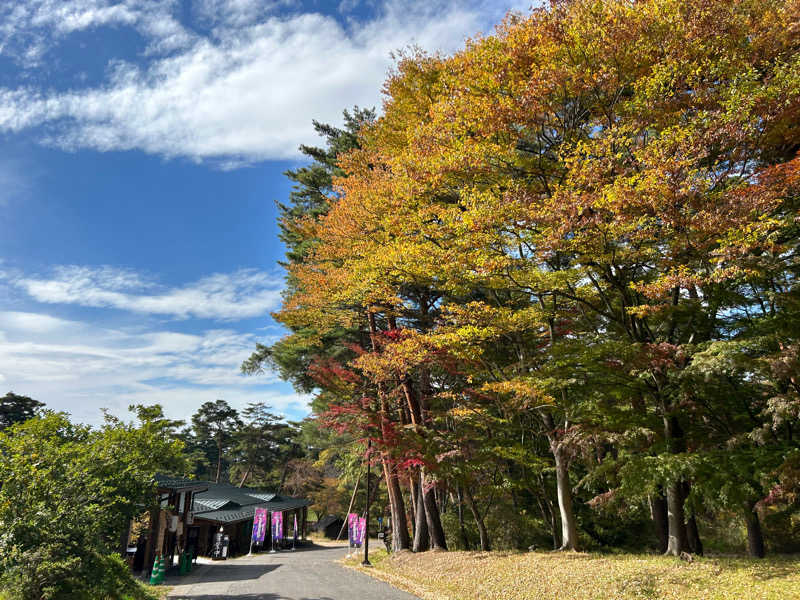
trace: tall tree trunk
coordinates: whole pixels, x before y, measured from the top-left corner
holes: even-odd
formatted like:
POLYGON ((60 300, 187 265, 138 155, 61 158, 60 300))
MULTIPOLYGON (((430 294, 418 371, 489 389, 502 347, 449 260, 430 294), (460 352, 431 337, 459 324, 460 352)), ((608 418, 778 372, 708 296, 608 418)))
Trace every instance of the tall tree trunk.
MULTIPOLYGON (((560 443, 553 418, 549 411, 545 410, 541 413, 548 432, 547 435, 551 451, 555 459, 557 486, 557 494, 562 526, 562 539, 561 550, 578 550, 577 527, 572 504, 572 494, 569 482, 569 465, 564 446, 560 443)), ((548 320, 548 329, 551 348, 555 345, 556 336, 555 331, 555 320, 551 316, 548 320)), ((562 387, 561 392, 562 405, 566 410, 567 404, 566 390, 562 387)), ((556 314, 557 306, 557 297, 554 293, 552 297, 553 307, 553 314, 556 314)), ((540 295, 539 302, 544 309, 544 299, 540 295)))
POLYGON ((667 550, 668 542, 668 528, 667 503, 662 490, 657 495, 649 497, 650 508, 655 530, 658 538, 658 551, 663 554, 667 550))
POLYGON ((424 500, 422 496, 422 482, 420 473, 419 477, 414 487, 415 492, 417 495, 415 503, 416 507, 414 536, 412 549, 414 553, 429 550, 430 536, 425 510, 424 500))
MULTIPOLYGON (((410 542, 404 502, 397 475, 388 457, 384 457, 383 465, 392 519, 392 548, 394 552, 409 549, 410 542)), ((389 439, 388 430, 388 414, 385 389, 383 384, 379 382, 378 386, 379 404, 379 416, 381 423, 381 433, 384 440, 389 439)), ((368 311, 367 316, 372 352, 378 354, 378 349, 377 335, 378 331, 374 312, 368 311)))
MULTIPOLYGON (((668 521, 668 542, 665 554, 677 556, 688 550, 688 541, 686 532, 684 504, 685 497, 683 481, 674 481, 668 485, 666 489, 668 521)), ((682 429, 676 417, 669 414, 670 407, 665 401, 662 405, 665 440, 670 453, 677 454, 685 451, 685 442, 682 429)))
POLYGON ((133 521, 128 519, 127 527, 122 530, 120 534, 119 543, 119 549, 121 557, 124 559, 127 557, 127 550, 129 542, 133 521))
POLYGON ((755 509, 755 505, 747 502, 744 506, 744 515, 747 529, 748 541, 748 555, 755 558, 763 558, 765 554, 764 542, 758 514, 755 509))
POLYGON ((669 555, 678 556, 688 548, 686 533, 684 514, 682 486, 681 482, 672 482, 667 487, 668 542, 665 554, 669 555))
POLYGON ((472 494, 468 488, 464 490, 464 498, 474 518, 479 532, 481 549, 483 551, 490 551, 490 542, 488 532, 485 525, 484 519, 477 509, 472 494))
POLYGON ((561 520, 562 543, 559 550, 578 550, 577 526, 572 503, 572 493, 569 481, 569 463, 565 448, 557 437, 555 425, 552 415, 545 410, 542 415, 547 432, 548 441, 555 461, 557 495, 561 520))
POLYGON ((561 550, 578 550, 577 526, 572 504, 572 494, 569 479, 568 461, 563 447, 560 443, 555 442, 554 456, 556 469, 557 491, 562 528, 562 539, 561 550))
POLYGON ((435 497, 434 485, 428 481, 428 479, 424 472, 424 468, 420 468, 421 473, 420 482, 422 489, 422 495, 426 518, 431 541, 431 546, 433 550, 447 550, 447 545, 438 507, 435 497))
POLYGON ((243 487, 251 472, 252 468, 252 464, 248 464, 247 468, 242 478, 238 487, 240 488, 243 487))
POLYGON ((217 444, 218 450, 218 457, 216 474, 215 483, 219 483, 220 482, 222 463, 222 443, 221 436, 218 436, 217 444))
POLYGON ((463 496, 460 484, 457 484, 457 488, 456 490, 458 502, 458 515, 460 532, 463 548, 465 550, 469 550, 469 544, 464 522, 463 509, 463 496))
POLYGON ((416 477, 412 474, 408 479, 409 501, 406 505, 411 507, 408 511, 408 520, 411 527, 411 530, 415 532, 417 527, 416 523, 417 503, 418 498, 417 483, 416 477))
POLYGON ((686 522, 686 534, 688 547, 690 552, 699 556, 702 556, 704 552, 695 515, 691 514, 686 522))
MULTIPOLYGON (((686 521, 686 530, 687 544, 690 552, 699 556, 703 556, 703 547, 698 528, 696 517, 692 506, 692 511, 687 520, 686 521)), ((691 485, 688 481, 684 481, 683 488, 684 500, 688 499, 691 489, 691 485)))
POLYGON ((383 464, 384 472, 390 504, 390 509, 392 520, 392 551, 396 552, 409 549, 410 542, 404 503, 397 476, 397 474, 392 471, 392 467, 388 459, 384 459, 383 464))
POLYGON ((544 520, 550 524, 551 533, 553 541, 553 549, 556 550, 560 547, 561 543, 559 537, 557 522, 554 509, 546 488, 544 480, 541 474, 539 474, 538 479, 541 492, 540 500, 539 501, 544 520), (547 511, 545 515, 545 507, 547 511))
POLYGON ((158 552, 156 545, 156 540, 158 529, 158 517, 161 510, 157 508, 152 508, 149 512, 148 528, 147 539, 144 551, 143 573, 151 573, 154 560, 158 552))
POLYGON ((281 476, 277 493, 280 494, 283 490, 288 473, 288 459, 287 462, 283 464, 281 476))

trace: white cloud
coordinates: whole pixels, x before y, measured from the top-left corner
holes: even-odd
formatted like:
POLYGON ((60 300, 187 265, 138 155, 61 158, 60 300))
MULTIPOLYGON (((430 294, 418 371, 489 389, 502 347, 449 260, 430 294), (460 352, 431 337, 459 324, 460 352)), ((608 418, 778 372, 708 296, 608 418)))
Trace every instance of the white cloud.
POLYGON ((282 7, 291 6, 295 0, 199 0, 192 5, 196 19, 217 33, 226 28, 233 27, 245 27, 258 22, 282 7))
POLYGON ((83 321, 61 319, 41 313, 0 311, 0 382, 11 389, 46 402, 50 408, 69 411, 80 421, 97 422, 101 419, 100 408, 108 408, 120 416, 131 403, 162 403, 171 417, 188 418, 203 401, 224 398, 237 408, 243 408, 248 402, 263 401, 270 403, 277 411, 300 417, 306 413, 307 399, 275 386, 275 376, 247 377, 238 372, 240 366, 253 350, 257 337, 227 329, 208 330, 192 334, 148 328, 128 329, 102 328, 83 321))
POLYGON ((252 269, 208 276, 182 287, 166 288, 133 271, 104 267, 96 268, 65 266, 56 268, 50 277, 30 277, 14 271, 0 272, 0 280, 27 292, 35 301, 73 305, 70 313, 87 316, 68 319, 39 310, 0 310, 0 385, 46 402, 50 408, 70 412, 79 421, 98 423, 103 407, 122 417, 130 404, 162 403, 170 417, 187 419, 202 402, 223 397, 238 409, 250 402, 264 401, 295 419, 307 414, 307 399, 296 394, 273 373, 251 378, 240 373, 240 364, 250 356, 257 342, 271 344, 282 334, 271 321, 256 333, 238 331, 230 321, 261 315, 278 303, 282 281, 273 275, 252 269), (178 330, 150 314, 186 318, 178 330), (96 318, 99 314, 105 322, 122 322, 126 325, 100 326, 96 318), (109 308, 130 312, 118 320, 109 308), (74 305, 105 308, 96 310, 74 309, 74 305), (211 327, 196 318, 206 318, 216 322, 211 327))
MULTIPOLYGON (((186 156, 195 160, 214 159, 230 164, 274 158, 296 157, 298 144, 316 141, 310 119, 338 123, 343 108, 376 105, 392 52, 413 43, 432 50, 451 51, 461 46, 465 37, 489 28, 510 8, 523 8, 513 0, 507 5, 492 2, 441 0, 387 2, 372 21, 344 23, 317 13, 277 15, 272 12, 277 3, 248 0, 204 0, 198 13, 213 23, 210 35, 201 36, 177 21, 172 14, 155 3, 131 0, 113 8, 100 0, 94 0, 82 12, 74 7, 86 3, 66 2, 76 14, 56 25, 56 1, 39 0, 56 30, 63 35, 64 27, 87 27, 101 23, 133 26, 149 37, 153 51, 180 50, 138 66, 127 57, 120 57, 106 85, 56 94, 26 86, 0 89, 0 131, 16 132, 36 126, 45 126, 44 142, 70 149, 126 150, 134 149, 165 156, 186 156)), ((25 18, 18 25, 25 31, 25 18)))
POLYGON ((169 51, 187 47, 195 37, 192 33, 181 25, 174 15, 179 6, 178 0, 25 0, 21 2, 5 2, 0 5, 0 52, 18 60, 22 65, 29 68, 39 66, 46 52, 58 41, 75 32, 100 27, 132 27, 151 40, 150 51, 169 51))
POLYGON ((183 319, 191 317, 233 320, 261 316, 278 307, 281 299, 282 280, 274 275, 253 269, 243 269, 232 273, 211 275, 184 286, 164 289, 145 280, 139 274, 109 267, 95 268, 76 266, 56 267, 52 276, 19 276, 11 279, 11 283, 39 302, 54 304, 72 304, 90 307, 111 308, 145 314, 166 315, 183 319))
POLYGON ((45 333, 49 334, 67 329, 72 326, 72 322, 62 319, 43 314, 24 312, 6 311, 0 313, 0 333, 6 329, 25 331, 29 333, 40 334, 45 333))
POLYGON ((31 2, 27 4, 30 25, 41 27, 52 27, 59 33, 66 34, 85 29, 104 25, 117 24, 131 25, 137 21, 137 15, 130 7, 123 4, 110 5, 105 2, 99 1, 83 0, 79 2, 62 1, 56 2, 46 0, 41 2, 31 2))

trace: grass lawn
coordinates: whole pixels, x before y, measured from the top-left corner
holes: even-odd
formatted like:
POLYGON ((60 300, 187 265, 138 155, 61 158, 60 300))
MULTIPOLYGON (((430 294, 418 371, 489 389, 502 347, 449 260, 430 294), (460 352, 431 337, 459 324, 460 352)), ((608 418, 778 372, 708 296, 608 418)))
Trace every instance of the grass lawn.
POLYGON ((346 561, 347 565, 363 571, 427 600, 581 600, 676 599, 785 600, 800 599, 800 556, 776 556, 761 560, 722 557, 698 558, 691 563, 661 556, 628 554, 614 555, 576 553, 448 552, 404 553, 391 557, 382 549, 369 553, 373 568, 360 567, 360 558, 346 561))

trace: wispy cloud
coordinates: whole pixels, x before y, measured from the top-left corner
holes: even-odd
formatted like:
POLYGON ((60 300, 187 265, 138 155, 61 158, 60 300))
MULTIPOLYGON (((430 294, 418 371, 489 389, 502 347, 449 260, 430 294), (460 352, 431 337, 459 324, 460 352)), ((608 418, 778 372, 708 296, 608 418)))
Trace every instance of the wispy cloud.
POLYGON ((75 32, 101 27, 132 27, 150 40, 149 52, 175 50, 189 46, 195 36, 173 16, 179 7, 178 0, 49 0, 25 0, 21 2, 3 2, 0 6, 0 52, 14 58, 24 67, 31 68, 39 66, 44 56, 58 41, 75 32))
POLYGON ((296 415, 305 413, 307 399, 272 386, 278 382, 274 376, 253 378, 241 375, 238 368, 253 349, 256 339, 253 335, 226 329, 206 330, 199 334, 190 334, 145 327, 132 330, 98 327, 88 322, 63 319, 40 313, 3 310, 0 314, 0 383, 44 401, 52 408, 72 412, 78 419, 96 422, 100 417, 100 408, 109 408, 121 415, 129 404, 159 402, 165 405, 170 415, 183 418, 192 413, 203 401, 224 398, 239 407, 257 400, 269 401, 277 411, 296 415))
MULTIPOLYGON (((175 19, 177 2, 159 3, 132 0, 112 6, 99 0, 88 3, 69 0, 64 7, 54 0, 39 0, 37 21, 65 36, 66 29, 101 24, 134 27, 147 36, 153 49, 168 52, 142 64, 122 56, 115 62, 106 85, 54 94, 32 86, 0 89, 0 131, 15 132, 44 125, 43 142, 70 149, 126 150, 134 149, 165 156, 184 156, 196 160, 215 159, 229 165, 265 159, 296 157, 298 144, 315 141, 310 119, 337 122, 344 107, 378 104, 380 85, 390 64, 390 52, 414 43, 432 50, 452 51, 462 44, 464 37, 489 28, 510 8, 520 8, 528 4, 446 0, 385 2, 371 21, 341 20, 317 13, 275 14, 274 9, 282 3, 247 0, 204 0, 195 11, 196 18, 211 25, 204 35, 175 19)), ((7 39, 11 41, 33 29, 30 15, 16 20, 7 39)))
POLYGON ((12 285, 23 290, 35 301, 52 304, 71 304, 89 307, 111 308, 138 313, 170 316, 182 319, 192 317, 225 320, 234 320, 262 316, 280 305, 282 280, 276 275, 253 269, 244 269, 229 273, 214 274, 183 286, 164 289, 134 272, 107 267, 95 268, 83 266, 62 266, 55 268, 50 276, 17 276, 11 279, 12 285))

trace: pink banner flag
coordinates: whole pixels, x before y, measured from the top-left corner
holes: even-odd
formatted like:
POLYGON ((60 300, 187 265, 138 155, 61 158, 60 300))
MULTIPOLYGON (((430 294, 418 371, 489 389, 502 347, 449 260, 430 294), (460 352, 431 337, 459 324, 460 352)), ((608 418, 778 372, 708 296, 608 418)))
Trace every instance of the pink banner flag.
POLYGON ((365 535, 366 525, 366 521, 365 517, 359 517, 357 525, 357 545, 363 544, 365 535))
POLYGON ((265 540, 265 536, 267 521, 267 512, 266 508, 255 508, 252 537, 252 541, 259 544, 265 540))
POLYGON ((283 516, 282 512, 276 512, 272 514, 272 538, 278 540, 283 539, 283 516))

